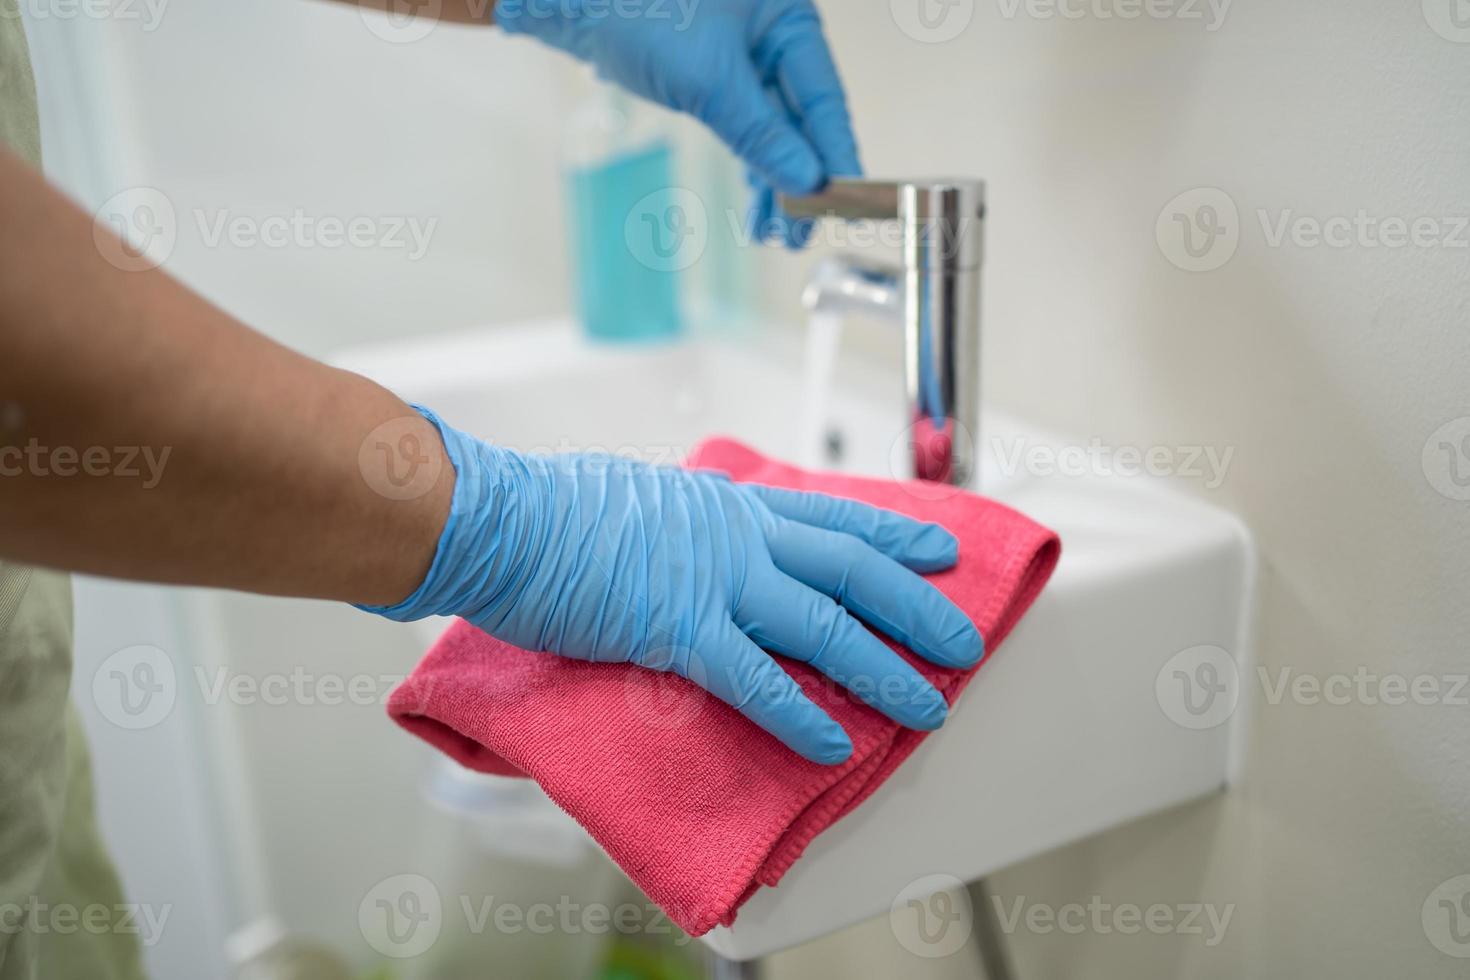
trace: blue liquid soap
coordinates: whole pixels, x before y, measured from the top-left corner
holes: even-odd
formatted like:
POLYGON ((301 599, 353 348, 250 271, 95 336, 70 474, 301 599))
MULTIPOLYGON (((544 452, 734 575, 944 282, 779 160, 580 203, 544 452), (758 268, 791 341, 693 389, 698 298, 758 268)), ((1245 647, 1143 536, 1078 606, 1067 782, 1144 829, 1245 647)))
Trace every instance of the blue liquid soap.
POLYGON ((673 152, 668 142, 658 140, 636 149, 619 152, 593 164, 573 167, 569 173, 571 201, 570 213, 578 308, 585 330, 593 339, 614 341, 643 340, 672 337, 681 331, 680 272, 686 263, 683 251, 693 231, 672 180, 673 152))

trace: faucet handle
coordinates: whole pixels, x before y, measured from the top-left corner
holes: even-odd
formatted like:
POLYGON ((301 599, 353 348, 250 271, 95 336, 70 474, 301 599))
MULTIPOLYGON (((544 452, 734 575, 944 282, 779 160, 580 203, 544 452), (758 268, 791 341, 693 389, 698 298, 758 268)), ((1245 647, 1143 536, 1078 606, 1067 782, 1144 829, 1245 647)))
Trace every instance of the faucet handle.
POLYGON ((834 218, 845 221, 897 221, 903 225, 907 265, 918 266, 936 262, 954 268, 976 268, 981 264, 983 240, 982 226, 985 213, 985 182, 971 179, 875 180, 852 178, 834 178, 817 194, 802 196, 779 196, 780 208, 794 219, 834 218))
POLYGON ((897 220, 900 216, 901 186, 898 182, 848 178, 834 178, 818 193, 805 196, 780 195, 780 208, 789 216, 797 219, 830 217, 848 221, 875 220, 897 220))

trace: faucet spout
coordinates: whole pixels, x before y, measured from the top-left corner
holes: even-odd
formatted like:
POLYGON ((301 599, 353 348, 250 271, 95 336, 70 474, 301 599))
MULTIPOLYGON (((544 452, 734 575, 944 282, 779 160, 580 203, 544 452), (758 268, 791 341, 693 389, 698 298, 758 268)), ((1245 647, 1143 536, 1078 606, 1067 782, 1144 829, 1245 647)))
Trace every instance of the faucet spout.
POLYGON ((903 315, 903 278, 901 268, 884 263, 869 262, 853 257, 826 257, 816 264, 802 295, 803 304, 809 312, 841 314, 858 313, 875 314, 898 321, 903 315))
POLYGON ((907 420, 912 476, 969 487, 976 477, 980 415, 980 270, 983 242, 984 184, 977 180, 880 181, 835 178, 817 195, 783 198, 780 205, 790 217, 858 221, 896 222, 901 232, 901 265, 896 268, 847 258, 824 261, 817 266, 803 297, 809 308, 845 312, 863 310, 901 319, 905 329, 907 420))

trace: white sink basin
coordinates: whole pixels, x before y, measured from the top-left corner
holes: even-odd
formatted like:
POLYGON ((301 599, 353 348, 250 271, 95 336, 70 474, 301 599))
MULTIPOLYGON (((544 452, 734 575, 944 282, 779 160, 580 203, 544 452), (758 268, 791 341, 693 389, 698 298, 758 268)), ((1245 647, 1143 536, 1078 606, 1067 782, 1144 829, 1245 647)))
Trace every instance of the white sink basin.
MULTIPOLYGON (((1238 694, 1247 654, 1251 545, 1239 521, 1145 477, 1037 476, 1000 464, 994 446, 1064 446, 1067 442, 998 416, 987 416, 982 437, 982 489, 1060 533, 1063 555, 1049 587, 965 694, 948 721, 863 806, 816 839, 777 888, 762 889, 740 910, 734 927, 712 930, 704 942, 731 960, 762 956, 885 912, 907 886, 925 876, 946 875, 968 881, 1030 856, 1222 788, 1230 778, 1238 694), (1180 700, 1195 677, 1224 684, 1223 702, 1195 715, 1180 700)), ((729 434, 773 455, 796 458, 801 400, 800 346, 795 337, 640 348, 590 347, 570 323, 547 322, 477 331, 346 353, 335 362, 374 378, 411 401, 426 403, 460 428, 517 448, 555 451, 594 448, 673 461, 707 435, 729 434)), ((841 470, 891 476, 890 459, 902 458, 902 375, 894 365, 842 365, 827 417, 841 434, 841 470)))

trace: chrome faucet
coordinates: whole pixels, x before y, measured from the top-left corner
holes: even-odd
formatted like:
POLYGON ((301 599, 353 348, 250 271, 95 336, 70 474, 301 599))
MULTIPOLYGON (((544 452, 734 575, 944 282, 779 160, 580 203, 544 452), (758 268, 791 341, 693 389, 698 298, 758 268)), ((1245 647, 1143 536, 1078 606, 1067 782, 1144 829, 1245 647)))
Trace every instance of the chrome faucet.
POLYGON ((848 257, 823 260, 815 269, 802 298, 809 311, 863 311, 902 320, 905 330, 909 455, 913 476, 969 487, 975 477, 979 434, 980 283, 985 205, 983 181, 972 180, 879 181, 860 179, 834 179, 817 195, 781 198, 781 207, 791 217, 877 223, 896 232, 894 238, 902 253, 899 267, 848 257))

